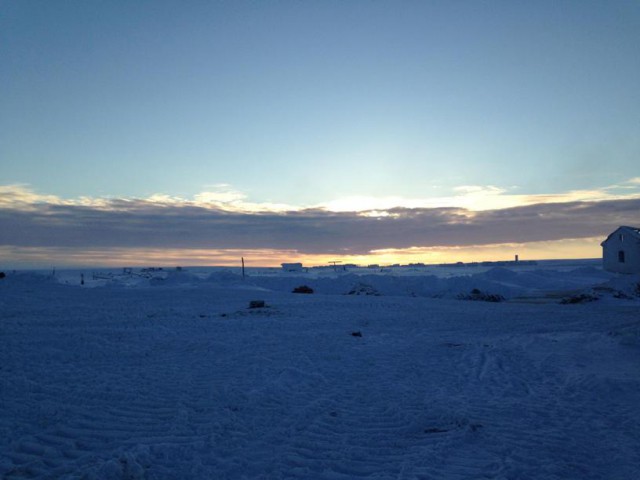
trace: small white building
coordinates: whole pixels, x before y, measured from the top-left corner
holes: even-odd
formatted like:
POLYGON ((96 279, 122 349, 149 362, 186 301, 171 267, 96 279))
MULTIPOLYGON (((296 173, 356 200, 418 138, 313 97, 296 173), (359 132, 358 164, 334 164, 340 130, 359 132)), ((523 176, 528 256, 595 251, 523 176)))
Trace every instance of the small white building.
POLYGON ((283 270, 286 272, 301 272, 303 271, 303 267, 302 263, 282 263, 281 265, 283 270))
POLYGON ((605 270, 620 273, 640 273, 640 228, 627 226, 620 226, 604 240, 601 244, 603 248, 603 266, 605 270))

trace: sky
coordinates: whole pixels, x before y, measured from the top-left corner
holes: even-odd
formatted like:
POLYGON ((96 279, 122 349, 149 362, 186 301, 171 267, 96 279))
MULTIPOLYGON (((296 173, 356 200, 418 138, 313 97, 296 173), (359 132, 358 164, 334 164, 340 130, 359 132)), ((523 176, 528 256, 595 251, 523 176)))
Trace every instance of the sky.
POLYGON ((66 1, 1 0, 0 13, 0 263, 12 268, 74 265, 235 264, 242 254, 255 265, 276 265, 282 261, 384 263, 472 261, 520 258, 580 258, 600 256, 600 241, 620 224, 640 225, 640 7, 638 1, 358 1, 344 2, 66 1))

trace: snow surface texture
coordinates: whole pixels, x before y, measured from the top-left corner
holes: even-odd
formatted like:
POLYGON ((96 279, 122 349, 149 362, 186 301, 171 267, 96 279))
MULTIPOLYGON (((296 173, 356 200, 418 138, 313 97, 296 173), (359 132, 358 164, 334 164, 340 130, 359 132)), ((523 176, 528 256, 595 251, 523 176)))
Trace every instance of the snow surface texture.
POLYGON ((640 302, 633 290, 638 277, 617 277, 589 268, 563 272, 492 270, 473 276, 434 279, 423 276, 368 275, 321 277, 272 275, 243 280, 230 272, 184 272, 132 282, 131 278, 87 279, 86 286, 68 285, 34 275, 9 275, 0 282, 0 477, 4 479, 358 479, 634 479, 640 476, 640 302), (544 277, 551 288, 594 292, 599 301, 561 305, 560 296, 543 293, 544 277), (473 302, 454 299, 474 288, 510 297, 505 303, 473 302), (294 286, 309 284, 316 293, 304 295, 290 293, 294 286), (248 308, 251 300, 265 300, 265 308, 248 308), (628 298, 615 295, 626 290, 628 298))

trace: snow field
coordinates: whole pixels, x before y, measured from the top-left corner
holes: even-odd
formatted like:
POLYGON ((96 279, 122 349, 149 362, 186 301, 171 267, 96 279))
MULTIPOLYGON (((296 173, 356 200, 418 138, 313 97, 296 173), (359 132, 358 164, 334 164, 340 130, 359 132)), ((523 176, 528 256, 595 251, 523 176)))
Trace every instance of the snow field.
POLYGON ((205 282, 196 285, 141 288, 80 288, 44 282, 6 282, 0 286, 0 337, 0 474, 3 479, 192 479, 291 478, 450 479, 461 478, 627 479, 640 478, 640 313, 635 302, 575 305, 471 302, 401 296, 296 295, 263 286, 222 286, 205 282), (265 299, 269 308, 247 310, 250 300, 265 299))

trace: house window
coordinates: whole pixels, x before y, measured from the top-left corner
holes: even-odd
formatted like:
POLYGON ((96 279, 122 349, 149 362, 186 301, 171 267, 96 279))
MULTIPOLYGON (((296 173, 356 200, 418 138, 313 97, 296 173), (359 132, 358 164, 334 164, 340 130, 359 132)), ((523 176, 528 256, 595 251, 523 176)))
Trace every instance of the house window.
POLYGON ((620 242, 623 242, 624 240, 624 236, 623 234, 619 234, 619 238, 620 242))
POLYGON ((618 252, 618 261, 621 263, 625 263, 625 252, 621 250, 621 251, 618 252))

